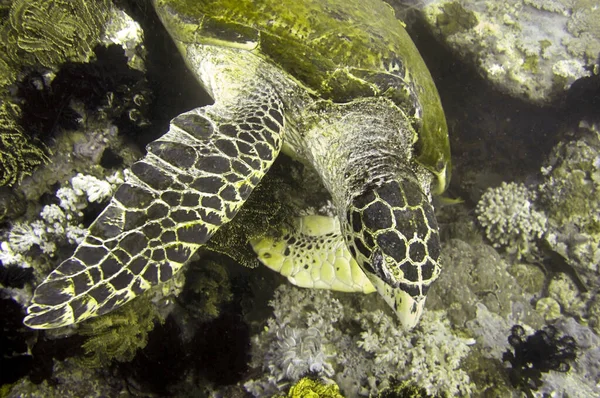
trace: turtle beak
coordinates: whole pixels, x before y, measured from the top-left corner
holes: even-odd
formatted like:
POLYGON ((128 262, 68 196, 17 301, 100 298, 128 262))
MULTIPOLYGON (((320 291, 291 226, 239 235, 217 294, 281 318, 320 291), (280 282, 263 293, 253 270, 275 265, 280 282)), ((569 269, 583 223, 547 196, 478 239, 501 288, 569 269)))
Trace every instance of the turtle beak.
POLYGON ((371 282, 387 304, 393 309, 404 328, 409 330, 415 327, 419 320, 423 312, 426 297, 421 295, 415 295, 414 289, 397 280, 390 271, 397 264, 387 264, 385 258, 380 250, 375 250, 370 260, 371 269, 376 272, 365 272, 371 282))

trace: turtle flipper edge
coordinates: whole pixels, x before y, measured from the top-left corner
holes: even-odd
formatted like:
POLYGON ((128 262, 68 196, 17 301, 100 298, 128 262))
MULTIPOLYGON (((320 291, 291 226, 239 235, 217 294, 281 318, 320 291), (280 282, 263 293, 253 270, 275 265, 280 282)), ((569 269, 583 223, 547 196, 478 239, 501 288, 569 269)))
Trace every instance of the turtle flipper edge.
POLYGON ((46 329, 70 325, 114 310, 158 283, 167 281, 183 266, 198 248, 205 244, 220 226, 230 221, 272 164, 281 147, 284 124, 283 107, 277 95, 268 87, 263 87, 233 109, 224 109, 217 104, 192 110, 178 116, 171 121, 169 132, 147 146, 148 154, 133 165, 107 207, 91 225, 85 238, 72 256, 59 265, 36 289, 24 323, 31 328, 46 329))

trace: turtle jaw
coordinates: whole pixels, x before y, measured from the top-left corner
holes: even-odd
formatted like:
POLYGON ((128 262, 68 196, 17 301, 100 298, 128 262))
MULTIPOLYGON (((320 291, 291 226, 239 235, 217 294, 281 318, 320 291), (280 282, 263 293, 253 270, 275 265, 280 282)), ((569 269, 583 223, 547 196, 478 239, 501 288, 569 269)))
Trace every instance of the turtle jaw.
POLYGON ((377 291, 387 304, 393 309, 404 329, 410 330, 416 326, 423 312, 426 299, 424 295, 413 296, 408 292, 399 286, 394 287, 376 275, 365 271, 366 274, 377 291))

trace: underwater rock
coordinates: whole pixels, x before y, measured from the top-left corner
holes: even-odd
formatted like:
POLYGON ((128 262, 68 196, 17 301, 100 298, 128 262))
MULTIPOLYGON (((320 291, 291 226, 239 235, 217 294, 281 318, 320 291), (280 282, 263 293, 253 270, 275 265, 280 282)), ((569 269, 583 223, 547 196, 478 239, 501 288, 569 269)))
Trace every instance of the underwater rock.
MULTIPOLYGON (((539 315, 534 311, 529 302, 532 295, 525 292, 520 285, 520 281, 508 272, 508 264, 491 246, 481 243, 471 245, 458 239, 451 239, 444 247, 442 253, 445 268, 440 277, 441 283, 437 284, 432 287, 427 303, 428 308, 435 310, 446 310, 453 325, 462 327, 471 320, 476 318, 478 306, 482 304, 491 312, 505 318, 512 316, 518 303, 521 319, 529 324, 539 326, 544 322, 539 315)), ((543 284, 544 274, 536 274, 543 284)))
POLYGON ((464 60, 476 67, 479 73, 502 91, 514 96, 537 103, 548 103, 560 97, 578 79, 600 73, 598 55, 600 51, 600 9, 595 1, 547 0, 513 0, 505 1, 471 0, 464 1, 448 0, 429 0, 421 2, 426 20, 434 34, 464 60))
POLYGON ((541 205, 548 215, 549 232, 544 237, 552 249, 563 257, 568 265, 573 268, 587 289, 598 290, 600 286, 600 162, 600 126, 581 123, 579 131, 574 132, 575 139, 563 141, 554 148, 542 170, 545 179, 539 188, 541 205))

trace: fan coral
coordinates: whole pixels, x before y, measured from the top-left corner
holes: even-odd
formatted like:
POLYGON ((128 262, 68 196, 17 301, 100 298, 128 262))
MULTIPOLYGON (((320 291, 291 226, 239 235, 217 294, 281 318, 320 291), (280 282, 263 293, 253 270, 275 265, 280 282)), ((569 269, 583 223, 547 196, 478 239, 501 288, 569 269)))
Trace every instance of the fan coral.
POLYGON ((546 218, 545 214, 535 209, 534 202, 536 195, 522 184, 503 182, 500 187, 488 189, 482 196, 476 207, 479 222, 484 229, 487 237, 495 247, 505 247, 509 253, 516 254, 519 259, 522 255, 532 252, 535 240, 541 238, 546 228, 546 218))

